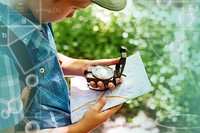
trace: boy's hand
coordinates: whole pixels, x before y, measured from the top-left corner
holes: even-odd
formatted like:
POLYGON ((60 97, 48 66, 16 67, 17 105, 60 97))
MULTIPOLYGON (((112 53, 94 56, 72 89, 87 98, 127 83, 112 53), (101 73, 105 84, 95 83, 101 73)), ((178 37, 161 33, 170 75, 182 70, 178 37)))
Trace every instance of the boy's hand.
MULTIPOLYGON (((84 72, 87 68, 89 66, 106 65, 104 66, 117 65, 115 64, 119 63, 120 58, 111 59, 107 59, 91 60, 86 60, 74 59, 66 56, 62 54, 58 54, 61 67, 62 67, 63 71, 66 76, 85 76, 84 73, 84 72)), ((95 82, 90 82, 90 86, 94 88, 98 88, 97 87, 101 90, 103 90, 105 89, 105 85, 100 81, 96 84, 95 82)), ((111 81, 109 84, 108 82, 108 88, 112 90, 116 87, 115 86, 111 81)), ((116 83, 118 83, 122 82, 122 78, 118 79, 116 79, 116 83)))
POLYGON ((104 122, 114 114, 121 108, 122 104, 116 106, 107 110, 101 112, 102 107, 106 104, 106 97, 104 96, 102 96, 94 106, 93 106, 85 113, 83 117, 79 122, 81 122, 83 125, 86 131, 91 130, 95 128, 104 122))
MULTIPOLYGON (((104 66, 117 65, 115 64, 119 63, 120 58, 117 58, 113 59, 104 59, 89 61, 88 65, 86 66, 91 66, 104 65, 102 66, 106 65, 104 66)), ((99 90, 104 90, 106 86, 104 84, 102 81, 98 81, 97 84, 93 81, 91 81, 89 85, 94 88, 99 88, 99 90)), ((107 87, 111 90, 113 90, 115 87, 114 83, 110 82, 111 83, 108 83, 107 87)), ((116 83, 120 83, 122 82, 122 78, 118 78, 117 80, 116 78, 116 83)))
MULTIPOLYGON (((105 88, 106 87, 102 81, 98 81, 97 85, 94 81, 92 81, 88 84, 92 87, 95 88, 97 88, 98 86, 99 90, 104 90, 105 88)), ((110 90, 114 90, 115 89, 115 85, 111 82, 110 83, 109 82, 107 86, 110 90)), ((117 78, 116 81, 116 83, 121 83, 123 81, 122 78, 117 78)))

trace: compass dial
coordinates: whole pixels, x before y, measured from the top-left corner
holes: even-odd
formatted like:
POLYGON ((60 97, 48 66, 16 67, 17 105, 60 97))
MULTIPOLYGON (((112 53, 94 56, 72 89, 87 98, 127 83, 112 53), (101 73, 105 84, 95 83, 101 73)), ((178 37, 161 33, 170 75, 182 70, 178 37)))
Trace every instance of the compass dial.
POLYGON ((92 73, 96 78, 104 80, 111 79, 112 78, 114 74, 112 68, 111 68, 107 66, 97 66, 92 69, 92 73))

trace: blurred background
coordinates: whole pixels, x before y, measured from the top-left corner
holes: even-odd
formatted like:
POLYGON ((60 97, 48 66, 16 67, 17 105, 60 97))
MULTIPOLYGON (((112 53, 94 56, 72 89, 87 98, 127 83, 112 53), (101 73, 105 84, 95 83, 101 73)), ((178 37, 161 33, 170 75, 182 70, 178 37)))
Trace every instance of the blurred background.
POLYGON ((130 55, 138 51, 140 52, 150 81, 154 90, 149 93, 125 103, 119 112, 97 129, 92 132, 97 133, 200 133, 200 44, 200 0, 128 0, 128 5, 123 11, 117 12, 108 11, 94 5, 87 9, 79 10, 73 19, 67 19, 61 22, 53 24, 58 51, 70 57, 82 59, 91 59, 112 58, 120 56, 118 51, 120 46, 123 45, 127 47, 130 55))

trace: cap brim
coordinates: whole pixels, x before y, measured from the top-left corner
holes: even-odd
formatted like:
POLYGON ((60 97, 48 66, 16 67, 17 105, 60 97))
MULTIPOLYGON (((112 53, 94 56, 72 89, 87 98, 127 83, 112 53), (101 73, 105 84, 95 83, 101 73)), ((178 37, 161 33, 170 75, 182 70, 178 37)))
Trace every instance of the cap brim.
POLYGON ((92 2, 100 6, 109 10, 115 11, 119 11, 125 8, 127 4, 127 0, 91 0, 92 2))

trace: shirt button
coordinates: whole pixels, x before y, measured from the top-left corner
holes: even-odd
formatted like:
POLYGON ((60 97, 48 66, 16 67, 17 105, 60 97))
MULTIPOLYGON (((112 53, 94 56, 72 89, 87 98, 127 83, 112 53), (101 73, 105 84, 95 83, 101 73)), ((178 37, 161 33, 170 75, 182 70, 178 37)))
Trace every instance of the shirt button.
POLYGON ((43 68, 40 68, 39 72, 42 73, 46 72, 44 71, 46 70, 42 67, 43 68))

